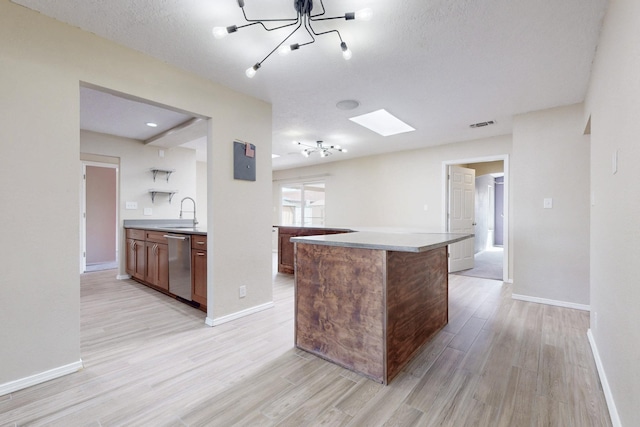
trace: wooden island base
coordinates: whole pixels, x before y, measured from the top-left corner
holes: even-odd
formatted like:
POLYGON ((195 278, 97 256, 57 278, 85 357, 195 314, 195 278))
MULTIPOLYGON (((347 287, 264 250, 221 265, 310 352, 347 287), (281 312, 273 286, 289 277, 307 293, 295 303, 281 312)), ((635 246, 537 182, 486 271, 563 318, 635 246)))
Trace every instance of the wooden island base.
POLYGON ((297 347, 387 385, 412 358, 425 343, 448 322, 448 293, 447 248, 446 244, 430 249, 420 248, 420 252, 413 252, 338 246, 295 239, 295 342, 297 347))

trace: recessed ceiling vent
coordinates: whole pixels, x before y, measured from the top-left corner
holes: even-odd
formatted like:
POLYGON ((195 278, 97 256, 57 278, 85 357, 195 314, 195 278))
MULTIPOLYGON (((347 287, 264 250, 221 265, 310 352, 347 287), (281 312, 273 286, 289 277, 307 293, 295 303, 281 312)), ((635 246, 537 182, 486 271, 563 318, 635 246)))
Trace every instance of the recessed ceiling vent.
POLYGON ((477 128, 484 127, 495 124, 495 121, 492 120, 492 121, 481 122, 473 124, 470 125, 470 128, 477 128))

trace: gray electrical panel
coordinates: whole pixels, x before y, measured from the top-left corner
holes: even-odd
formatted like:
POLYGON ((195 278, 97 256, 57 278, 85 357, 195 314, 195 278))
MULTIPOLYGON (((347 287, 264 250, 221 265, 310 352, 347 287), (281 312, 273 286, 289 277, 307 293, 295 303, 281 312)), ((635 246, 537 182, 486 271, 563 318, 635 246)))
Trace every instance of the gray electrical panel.
POLYGON ((235 141, 234 144, 234 179, 252 181, 256 181, 256 148, 253 144, 235 141))

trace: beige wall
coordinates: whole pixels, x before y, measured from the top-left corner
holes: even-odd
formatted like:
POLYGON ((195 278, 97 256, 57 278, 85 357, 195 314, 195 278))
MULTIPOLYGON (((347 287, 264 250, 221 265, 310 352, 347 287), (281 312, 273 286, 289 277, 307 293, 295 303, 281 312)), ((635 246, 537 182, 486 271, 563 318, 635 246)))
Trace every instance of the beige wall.
POLYGON ((269 304, 272 300, 271 273, 271 158, 271 105, 230 90, 146 56, 3 0, 0 4, 0 127, 2 131, 0 180, 4 184, 0 189, 0 234, 12 245, 0 245, 1 272, 0 325, 0 389, 31 376, 65 373, 65 367, 76 366, 80 359, 79 240, 79 84, 85 82, 211 118, 208 124, 209 137, 208 162, 209 295, 208 318, 213 319, 269 304), (258 143, 257 182, 233 181, 232 143, 235 138, 258 143), (238 299, 239 285, 247 285, 247 298, 238 299))
POLYGON ((197 202, 197 208, 199 227, 206 227, 207 223, 207 187, 208 189, 207 180, 207 162, 196 162, 196 195, 195 199, 197 202))
POLYGON ((350 227, 385 227, 412 230, 441 231, 445 223, 444 206, 445 183, 443 179, 443 162, 462 161, 501 155, 509 155, 511 151, 511 135, 445 145, 417 150, 399 152, 288 170, 274 171, 273 201, 273 222, 279 223, 278 211, 280 187, 283 183, 304 181, 304 177, 315 177, 325 175, 326 185, 326 225, 350 227))
POLYGON ((617 0, 610 2, 593 68, 591 84, 586 103, 586 115, 591 117, 591 192, 592 196, 591 217, 591 331, 616 409, 612 412, 617 414, 623 426, 640 426, 640 320, 640 282, 638 271, 640 256, 640 194, 636 168, 640 160, 640 17, 640 3, 636 0, 617 0), (618 150, 618 172, 613 174, 612 158, 618 150))
POLYGON ((513 293, 522 296, 577 304, 589 306, 589 137, 583 135, 583 105, 572 106, 525 114, 514 118, 512 172, 514 253, 514 282, 513 293), (543 209, 544 198, 552 198, 553 209, 543 209))

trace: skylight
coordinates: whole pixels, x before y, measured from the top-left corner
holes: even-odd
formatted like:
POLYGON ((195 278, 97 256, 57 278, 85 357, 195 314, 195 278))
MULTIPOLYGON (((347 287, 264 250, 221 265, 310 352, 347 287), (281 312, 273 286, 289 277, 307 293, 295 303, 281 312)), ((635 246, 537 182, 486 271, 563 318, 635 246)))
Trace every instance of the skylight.
POLYGON ((386 110, 382 109, 366 114, 350 118, 350 120, 383 136, 389 136, 414 131, 415 129, 389 113, 386 110))

